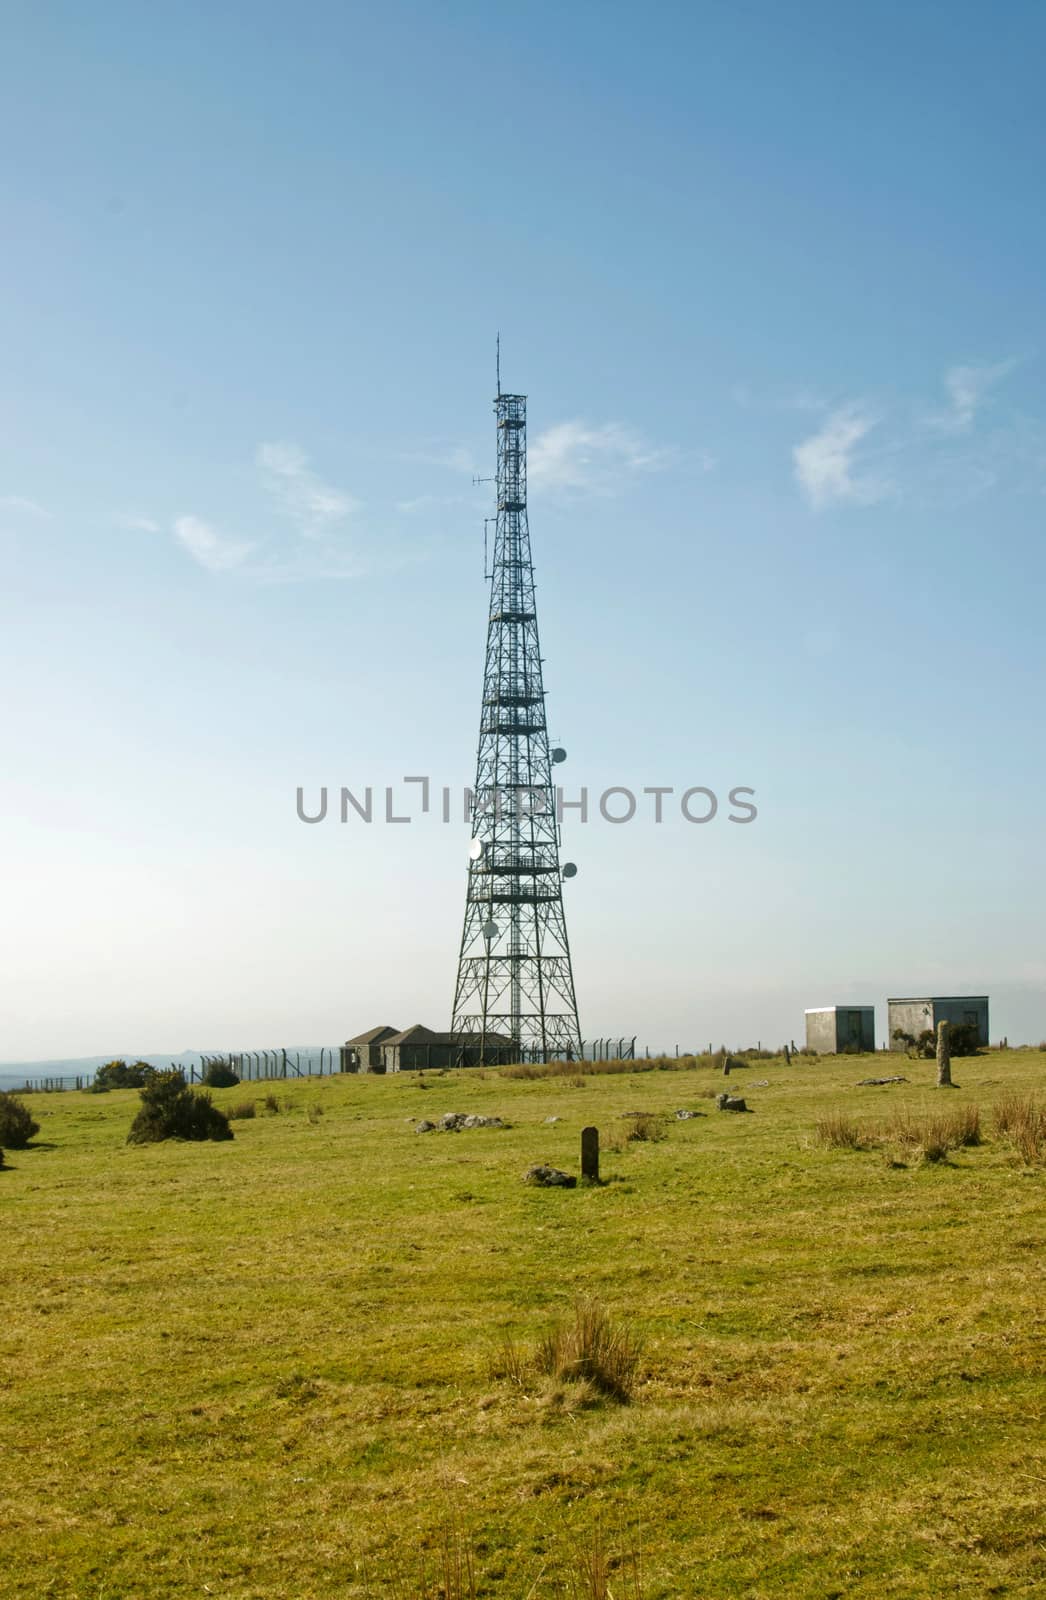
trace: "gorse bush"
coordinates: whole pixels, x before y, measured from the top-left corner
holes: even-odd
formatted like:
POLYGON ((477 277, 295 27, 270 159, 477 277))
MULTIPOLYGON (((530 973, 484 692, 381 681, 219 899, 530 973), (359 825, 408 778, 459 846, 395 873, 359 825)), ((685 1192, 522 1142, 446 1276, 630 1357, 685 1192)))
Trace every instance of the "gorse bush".
POLYGON ((93 1086, 95 1092, 124 1088, 140 1088, 154 1079, 157 1075, 157 1070, 148 1063, 139 1061, 129 1065, 125 1060, 114 1060, 97 1069, 93 1086))
MULTIPOLYGON (((923 1029, 916 1035, 898 1028, 893 1031, 892 1039, 904 1044, 908 1056, 913 1059, 935 1059, 937 1046, 937 1035, 935 1029, 923 1029)), ((969 1057, 977 1054, 980 1048, 978 1029, 976 1023, 951 1023, 948 1029, 949 1050, 952 1057, 969 1057)))
POLYGON ((159 1073, 141 1092, 142 1105, 133 1122, 128 1135, 128 1142, 136 1143, 157 1142, 172 1138, 192 1141, 232 1139, 233 1135, 228 1118, 211 1103, 210 1095, 205 1092, 194 1092, 186 1086, 184 1076, 179 1070, 159 1073))
POLYGON ((201 1081, 204 1085, 211 1088, 222 1088, 235 1086, 240 1083, 241 1079, 228 1061, 211 1061, 203 1073, 201 1081))
POLYGON ((29 1111, 14 1094, 7 1092, 0 1092, 0 1148, 23 1149, 39 1130, 39 1124, 34 1120, 29 1111))

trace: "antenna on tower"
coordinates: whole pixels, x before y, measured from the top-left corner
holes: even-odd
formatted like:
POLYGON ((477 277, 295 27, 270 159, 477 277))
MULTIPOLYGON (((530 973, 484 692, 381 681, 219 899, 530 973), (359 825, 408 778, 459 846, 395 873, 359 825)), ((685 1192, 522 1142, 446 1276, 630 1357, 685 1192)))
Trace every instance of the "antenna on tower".
POLYGON ((501 394, 500 373, 500 332, 498 331, 496 338, 496 362, 497 384, 497 395, 499 399, 501 394))

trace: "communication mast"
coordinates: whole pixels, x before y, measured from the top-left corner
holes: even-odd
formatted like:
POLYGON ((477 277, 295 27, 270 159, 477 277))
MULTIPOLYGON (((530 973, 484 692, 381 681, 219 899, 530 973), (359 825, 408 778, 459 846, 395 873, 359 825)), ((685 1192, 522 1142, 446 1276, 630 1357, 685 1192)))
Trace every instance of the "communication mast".
POLYGON ((471 805, 472 833, 465 912, 453 1013, 453 1032, 477 1036, 501 1060, 507 1038, 524 1059, 543 1060, 580 1057, 581 1043, 561 883, 577 874, 573 863, 559 864, 560 833, 552 768, 566 758, 565 750, 549 748, 527 510, 526 396, 502 393, 498 360, 496 516, 483 694, 475 785, 471 805))

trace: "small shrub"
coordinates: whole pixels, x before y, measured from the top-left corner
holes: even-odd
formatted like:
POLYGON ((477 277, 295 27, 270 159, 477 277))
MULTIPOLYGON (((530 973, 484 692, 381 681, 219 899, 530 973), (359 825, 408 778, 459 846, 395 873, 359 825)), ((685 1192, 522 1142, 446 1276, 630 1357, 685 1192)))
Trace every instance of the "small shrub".
POLYGON ((139 1061, 129 1065, 123 1060, 114 1060, 97 1069, 93 1087, 95 1092, 103 1092, 108 1089, 129 1088, 142 1088, 157 1076, 157 1070, 148 1063, 139 1061))
POLYGON ((23 1149, 39 1130, 39 1124, 34 1120, 29 1111, 13 1093, 0 1091, 0 1146, 9 1149, 23 1149))
POLYGON ((200 1081, 207 1087, 212 1088, 234 1087, 242 1081, 229 1062, 223 1061, 212 1061, 208 1065, 200 1081))
POLYGON ((831 1113, 819 1117, 815 1123, 815 1136, 818 1143, 827 1148, 843 1148, 857 1150, 862 1149, 864 1143, 859 1126, 856 1122, 841 1113, 831 1113))
POLYGON ((641 1346, 628 1329, 615 1327, 606 1312, 596 1303, 580 1303, 575 1308, 572 1322, 556 1324, 539 1343, 535 1358, 538 1371, 563 1383, 588 1383, 601 1394, 625 1403, 632 1397, 641 1353, 641 1346))
POLYGON ((128 1136, 128 1143, 158 1142, 171 1138, 195 1141, 232 1139, 233 1134, 227 1117, 211 1103, 210 1095, 205 1092, 194 1092, 186 1086, 184 1076, 179 1070, 155 1074, 155 1079, 141 1090, 141 1107, 133 1121, 128 1136))
POLYGON ((948 1030, 949 1048, 952 1057, 968 1057, 976 1055, 980 1048, 979 1034, 976 1023, 951 1023, 948 1030))
POLYGON ((229 1120, 249 1120, 256 1118, 256 1105, 254 1101, 244 1101, 231 1106, 226 1113, 229 1120))

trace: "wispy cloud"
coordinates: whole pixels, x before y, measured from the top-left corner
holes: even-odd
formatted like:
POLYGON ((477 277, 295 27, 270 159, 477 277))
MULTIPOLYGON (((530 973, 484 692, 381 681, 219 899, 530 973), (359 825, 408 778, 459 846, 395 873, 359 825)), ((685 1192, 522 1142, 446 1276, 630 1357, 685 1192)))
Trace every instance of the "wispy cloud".
POLYGON ((42 505, 34 499, 18 495, 7 495, 0 498, 0 508, 32 517, 40 520, 50 519, 51 513, 42 505))
POLYGON ((412 515, 425 511, 434 511, 441 508, 465 504, 462 496, 441 496, 429 493, 425 493, 418 496, 395 502, 395 510, 402 515, 412 515))
POLYGON ((834 411, 827 419, 819 431, 797 445, 792 451, 795 475, 801 489, 815 509, 823 509, 834 504, 870 505, 884 498, 890 491, 890 484, 865 472, 858 472, 856 456, 861 442, 876 425, 878 418, 860 405, 852 404, 834 411))
POLYGON ((459 444, 436 445, 431 449, 415 453, 411 458, 422 463, 445 468, 454 472, 469 475, 478 475, 480 470, 473 452, 469 447, 459 444))
POLYGON ((310 468, 308 458, 298 445, 288 442, 261 443, 256 454, 256 462, 261 472, 263 485, 303 537, 312 539, 322 536, 334 525, 359 509, 360 502, 344 491, 327 484, 310 468))
POLYGON ((824 411, 830 402, 822 393, 809 386, 776 387, 754 386, 741 381, 731 386, 730 395, 734 403, 741 408, 767 411, 802 412, 813 412, 824 411))
POLYGON ((582 493, 612 493, 634 474, 664 468, 674 456, 672 451, 652 445, 640 434, 618 423, 595 425, 577 419, 557 424, 536 436, 530 444, 528 472, 530 484, 537 489, 582 493))
POLYGON ((1005 379, 1017 364, 1016 358, 1011 358, 987 366, 955 365, 945 373, 943 381, 948 403, 946 411, 929 414, 925 419, 928 425, 945 432, 963 432, 970 428, 978 411, 987 398, 991 390, 1005 379))
POLYGON ((115 519, 118 526, 128 531, 155 534, 161 532, 161 524, 154 519, 136 514, 121 514, 115 519))
POLYGON ((218 533, 212 526, 195 516, 181 516, 176 519, 173 526, 176 539, 198 564, 212 572, 226 572, 243 566, 254 547, 250 542, 230 539, 218 533))

